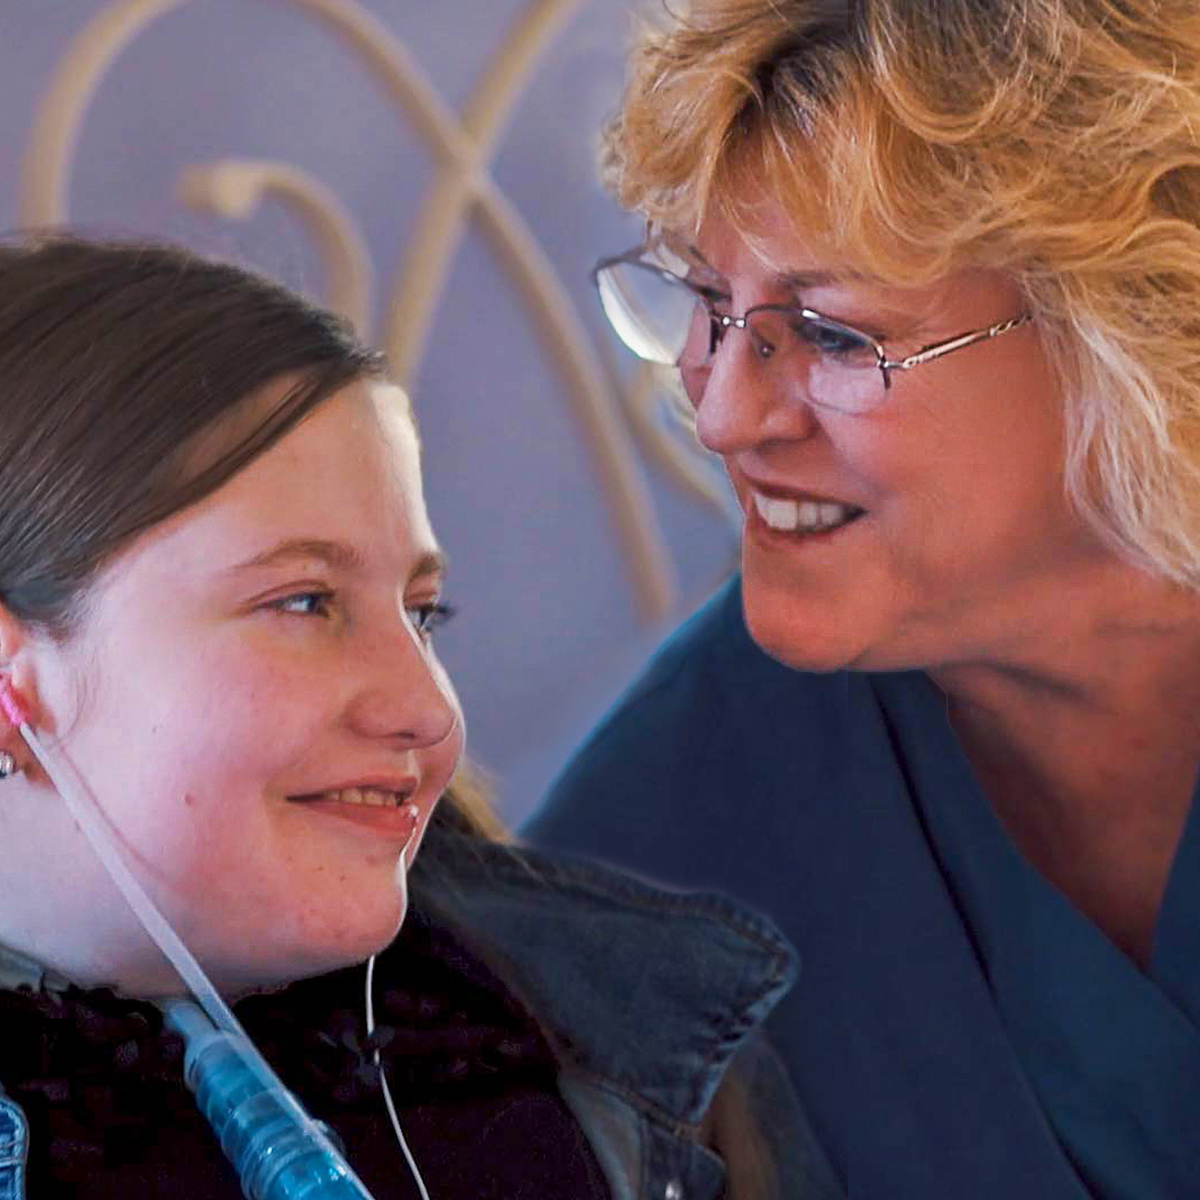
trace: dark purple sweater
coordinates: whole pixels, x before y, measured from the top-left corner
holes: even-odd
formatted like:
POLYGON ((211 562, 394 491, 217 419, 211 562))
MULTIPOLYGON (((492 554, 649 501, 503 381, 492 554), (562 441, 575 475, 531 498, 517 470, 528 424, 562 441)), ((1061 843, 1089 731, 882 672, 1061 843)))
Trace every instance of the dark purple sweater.
MULTIPOLYGON (((412 914, 397 942, 380 956, 376 970, 376 1036, 403 1128, 433 1200, 609 1200, 610 1195, 588 1143, 555 1088, 556 1062, 535 1022, 491 972, 450 935, 412 914)), ((164 1029, 157 1009, 103 990, 65 992, 0 991, 0 1080, 30 1119, 31 1145, 27 1193, 31 1200, 159 1200, 237 1200, 241 1187, 181 1079, 182 1042, 164 1029)), ((249 1034, 313 1115, 330 1125, 343 1142, 347 1158, 377 1200, 409 1200, 418 1196, 388 1121, 365 1033, 362 966, 291 985, 279 992, 246 998, 235 1007, 249 1034)))

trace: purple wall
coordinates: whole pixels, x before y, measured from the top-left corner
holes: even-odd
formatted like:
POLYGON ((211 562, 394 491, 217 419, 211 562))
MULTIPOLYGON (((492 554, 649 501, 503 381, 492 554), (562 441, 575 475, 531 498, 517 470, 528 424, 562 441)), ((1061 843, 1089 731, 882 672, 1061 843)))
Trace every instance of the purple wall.
MULTIPOLYGON (((562 384, 512 286, 478 228, 469 231, 458 257, 412 392, 423 428, 429 509, 452 561, 448 597, 461 614, 441 635, 441 650, 466 706, 471 751, 497 778, 503 811, 513 821, 529 808, 569 751, 663 633, 640 618, 611 519, 562 384)), ((377 273, 376 314, 434 173, 430 153, 357 59, 320 23, 278 0, 193 0, 151 26, 120 58, 88 111, 69 195, 72 224, 85 230, 150 234, 178 239, 204 251, 233 256, 314 295, 321 289, 321 264, 304 228, 281 204, 269 203, 250 220, 236 224, 187 211, 173 197, 174 177, 189 164, 230 156, 274 159, 301 167, 329 185, 364 231, 377 273)), ((616 102, 632 17, 626 0, 582 2, 537 68, 495 157, 493 176, 540 240, 601 346, 616 357, 586 276, 596 256, 636 242, 640 224, 617 210, 595 181, 597 127, 616 102)), ((0 16, 0 227, 16 226, 18 181, 34 112, 57 62, 83 25, 106 6, 98 0, 6 0, 0 16)), ((366 0, 365 7, 402 39, 452 107, 458 108, 524 5, 516 0, 443 0, 435 5, 366 0)), ((705 594, 733 563, 737 539, 729 525, 642 465, 673 555, 683 612, 705 594)))

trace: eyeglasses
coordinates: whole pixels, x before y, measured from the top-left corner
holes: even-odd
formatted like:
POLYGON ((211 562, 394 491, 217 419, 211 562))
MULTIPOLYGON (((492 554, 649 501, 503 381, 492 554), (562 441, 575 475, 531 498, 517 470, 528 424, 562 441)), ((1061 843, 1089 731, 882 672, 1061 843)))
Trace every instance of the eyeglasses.
POLYGON ((809 402, 850 414, 867 413, 882 403, 890 387, 892 371, 906 371, 976 343, 997 337, 1033 320, 1027 312, 982 329, 971 331, 924 347, 901 359, 891 359, 881 342, 862 331, 798 305, 766 304, 754 306, 738 317, 716 308, 725 297, 680 273, 689 264, 662 242, 653 242, 617 256, 601 259, 591 273, 607 318, 622 341, 642 360, 680 368, 685 388, 694 405, 703 389, 703 375, 731 327, 747 332, 758 363, 782 383, 802 385, 809 402))

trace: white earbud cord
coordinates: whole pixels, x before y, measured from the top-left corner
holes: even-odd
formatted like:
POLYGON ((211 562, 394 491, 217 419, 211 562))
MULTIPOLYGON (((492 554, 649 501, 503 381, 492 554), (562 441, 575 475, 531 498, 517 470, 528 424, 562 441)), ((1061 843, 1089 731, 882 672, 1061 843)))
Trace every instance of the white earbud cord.
MULTIPOLYGON (((416 1183, 422 1200, 430 1200, 429 1194, 402 1131, 381 1059, 380 1052, 377 1047, 373 1053, 373 1061, 378 1071, 385 1104, 394 1132, 413 1178, 416 1183)), ((373 1002, 373 981, 375 962, 373 954, 367 961, 366 982, 366 1023, 368 1038, 375 1033, 375 1024, 373 1002)))

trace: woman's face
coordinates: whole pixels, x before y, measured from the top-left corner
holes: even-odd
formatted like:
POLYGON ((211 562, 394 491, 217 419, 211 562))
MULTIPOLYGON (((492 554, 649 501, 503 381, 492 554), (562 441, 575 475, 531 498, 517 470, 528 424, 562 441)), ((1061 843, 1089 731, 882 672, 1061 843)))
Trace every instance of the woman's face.
MULTIPOLYGON (((442 562, 423 502, 415 430, 396 389, 363 382, 344 389, 214 494, 147 533, 113 561, 92 590, 83 626, 64 648, 39 647, 34 660, 38 709, 99 798, 147 886, 207 970, 227 989, 270 983, 362 959, 392 939, 405 911, 405 870, 463 749, 463 714, 429 640, 443 582, 442 562)), ((90 850, 74 832, 63 850, 78 867, 70 887, 92 889, 100 925, 124 904, 100 873, 90 850)), ((159 982, 147 961, 118 967, 127 985, 151 991, 159 982)))
MULTIPOLYGON (((746 620, 755 639, 775 656, 796 667, 893 669, 985 661, 1027 641, 1063 598, 1062 582, 1111 558, 1070 509, 1063 490, 1064 433, 1060 393, 1032 324, 906 371, 894 371, 882 406, 860 416, 810 404, 802 385, 789 386, 760 368, 745 332, 730 329, 708 367, 690 381, 700 440, 722 457, 744 511, 743 586, 746 620), (755 497, 844 505, 862 515, 830 532, 777 531, 760 514, 755 497)), ((1016 285, 997 272, 964 271, 932 286, 903 290, 853 278, 839 263, 815 256, 777 205, 766 212, 757 256, 730 225, 714 219, 703 228, 696 245, 735 316, 754 304, 796 302, 875 335, 893 358, 1018 315, 1025 307, 1016 285)))

